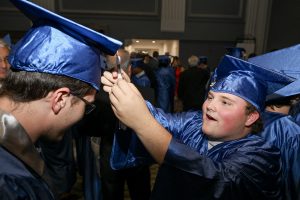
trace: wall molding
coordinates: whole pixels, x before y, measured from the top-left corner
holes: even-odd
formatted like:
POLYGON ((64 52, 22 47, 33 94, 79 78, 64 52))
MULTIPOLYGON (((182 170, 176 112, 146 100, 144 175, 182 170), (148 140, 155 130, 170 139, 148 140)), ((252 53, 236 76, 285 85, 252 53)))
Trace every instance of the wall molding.
POLYGON ((158 16, 159 14, 159 0, 154 0, 154 10, 148 12, 134 11, 130 11, 108 10, 104 10, 80 9, 76 9, 64 8, 63 4, 63 0, 57 1, 58 3, 58 11, 62 13, 71 13, 90 14, 101 14, 120 15, 133 15, 152 16, 158 16))
POLYGON ((239 9, 236 15, 224 14, 210 13, 212 14, 204 14, 192 12, 192 0, 187 0, 187 15, 188 17, 197 18, 204 18, 221 19, 242 19, 243 17, 243 12, 245 0, 240 0, 239 3, 239 9))

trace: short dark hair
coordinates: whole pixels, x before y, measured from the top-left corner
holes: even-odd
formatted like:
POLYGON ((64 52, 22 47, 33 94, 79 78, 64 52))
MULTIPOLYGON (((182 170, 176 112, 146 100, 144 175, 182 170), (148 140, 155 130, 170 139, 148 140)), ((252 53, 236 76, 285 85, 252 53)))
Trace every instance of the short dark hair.
POLYGON ((65 76, 52 74, 35 72, 19 71, 15 71, 11 70, 7 75, 7 77, 0 82, 1 86, 0 91, 0 96, 6 96, 16 102, 28 102, 40 99, 45 97, 48 93, 52 91, 63 87, 67 87, 71 90, 73 94, 80 96, 84 96, 90 92, 94 88, 90 85, 80 80, 65 76))
POLYGON ((274 106, 279 108, 283 106, 293 106, 291 105, 295 104, 295 100, 298 99, 299 99, 300 96, 298 95, 294 95, 292 96, 280 98, 273 100, 268 101, 266 102, 266 106, 274 107, 272 106, 274 106))
POLYGON ((158 57, 159 55, 158 51, 154 51, 152 55, 154 57, 158 57))

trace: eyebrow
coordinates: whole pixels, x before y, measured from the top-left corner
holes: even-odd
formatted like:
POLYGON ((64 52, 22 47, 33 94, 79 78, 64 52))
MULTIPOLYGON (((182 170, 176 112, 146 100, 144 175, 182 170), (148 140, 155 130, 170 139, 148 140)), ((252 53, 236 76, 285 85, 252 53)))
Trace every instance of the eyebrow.
MULTIPOLYGON (((235 102, 236 101, 226 96, 222 95, 220 95, 220 98, 224 100, 227 100, 231 102, 235 102)), ((214 96, 212 97, 216 96, 211 92, 209 90, 208 95, 214 96)))
POLYGON ((236 101, 232 99, 222 95, 219 97, 225 100, 227 100, 231 102, 235 102, 236 101))

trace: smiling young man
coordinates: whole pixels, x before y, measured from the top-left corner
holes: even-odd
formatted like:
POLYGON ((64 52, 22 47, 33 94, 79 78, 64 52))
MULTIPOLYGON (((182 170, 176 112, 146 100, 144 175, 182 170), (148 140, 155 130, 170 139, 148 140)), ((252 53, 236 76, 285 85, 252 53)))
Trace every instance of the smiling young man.
POLYGON ((111 163, 114 168, 124 168, 138 165, 151 160, 146 158, 146 149, 160 166, 152 193, 151 199, 276 199, 282 199, 281 186, 281 167, 279 150, 271 146, 260 137, 254 134, 261 127, 260 120, 260 113, 264 108, 265 95, 295 80, 278 73, 258 67, 247 62, 231 56, 224 56, 213 76, 208 97, 203 105, 203 112, 189 112, 173 114, 164 113, 161 109, 157 109, 147 102, 146 104, 134 87, 123 80, 116 80, 114 75, 105 72, 101 80, 104 85, 104 90, 109 92, 113 110, 118 118, 125 124, 136 132, 136 135, 131 135, 129 141, 117 133, 115 134, 114 147, 111 159, 111 163), (267 86, 273 82, 272 88, 267 86), (141 142, 145 148, 141 147, 141 142))
POLYGON ((226 93, 222 93, 210 91, 205 102, 203 106, 203 121, 202 130, 207 136, 211 138, 215 138, 221 141, 225 141, 238 139, 246 136, 251 130, 252 124, 259 119, 259 113, 256 111, 247 114, 247 109, 251 107, 251 105, 241 98, 237 96, 230 94, 226 93))

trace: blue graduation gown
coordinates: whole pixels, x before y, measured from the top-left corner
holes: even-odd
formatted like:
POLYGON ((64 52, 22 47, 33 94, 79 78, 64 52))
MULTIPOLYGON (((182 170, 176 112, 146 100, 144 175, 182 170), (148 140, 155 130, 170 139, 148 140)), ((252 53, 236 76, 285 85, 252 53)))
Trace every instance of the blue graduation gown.
POLYGON ((264 125, 265 123, 264 131, 260 135, 280 149, 282 162, 282 166, 285 194, 285 199, 289 200, 300 199, 300 127, 294 120, 291 116, 283 115, 279 113, 269 112, 264 112, 263 115, 264 125))
POLYGON ((0 170, 0 199, 11 200, 52 200, 54 197, 47 184, 42 178, 44 171, 44 163, 41 159, 38 153, 24 129, 12 115, 0 111, 1 124, 0 125, 0 161, 1 165, 0 170))
POLYGON ((148 77, 145 73, 144 70, 142 73, 135 75, 132 76, 131 80, 133 84, 143 87, 151 87, 151 83, 148 77))
POLYGON ((166 112, 172 112, 173 110, 173 105, 175 89, 176 81, 175 73, 171 66, 167 66, 169 67, 159 67, 156 71, 155 73, 157 82, 157 107, 161 108, 162 109, 166 112))
MULTIPOLYGON (((174 115, 164 113, 161 109, 156 109, 147 103, 148 107, 153 115, 173 136, 167 152, 164 161, 159 170, 152 194, 152 199, 282 199, 281 186, 281 166, 279 150, 265 142, 263 138, 250 134, 243 139, 224 142, 213 147, 212 149, 208 150, 208 139, 202 132, 202 112, 191 112, 172 114, 174 115)), ((116 133, 111 160, 112 167, 118 168, 135 166, 143 162, 151 162, 151 159, 147 158, 147 153, 135 135, 126 136, 116 133)))

